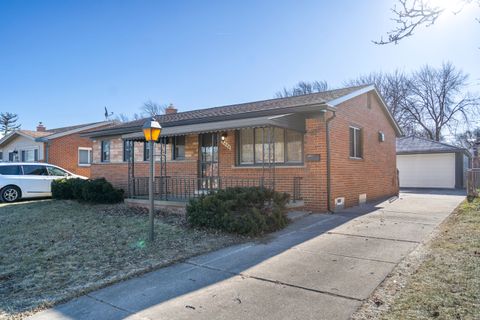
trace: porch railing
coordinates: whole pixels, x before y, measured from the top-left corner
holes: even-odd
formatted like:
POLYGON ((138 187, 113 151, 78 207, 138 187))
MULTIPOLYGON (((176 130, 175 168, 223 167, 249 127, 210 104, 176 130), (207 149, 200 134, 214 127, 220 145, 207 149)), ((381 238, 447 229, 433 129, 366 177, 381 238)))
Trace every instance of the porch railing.
MULTIPOLYGON (((232 187, 258 187, 273 188, 278 191, 289 193, 292 203, 302 199, 302 177, 294 177, 276 178, 275 180, 263 178, 247 178, 225 177, 208 177, 204 178, 175 176, 168 176, 166 177, 155 177, 154 184, 154 197, 159 200, 176 201, 185 201, 216 190, 232 187)), ((140 198, 148 196, 148 177, 134 177, 130 184, 129 196, 133 198, 140 198)))

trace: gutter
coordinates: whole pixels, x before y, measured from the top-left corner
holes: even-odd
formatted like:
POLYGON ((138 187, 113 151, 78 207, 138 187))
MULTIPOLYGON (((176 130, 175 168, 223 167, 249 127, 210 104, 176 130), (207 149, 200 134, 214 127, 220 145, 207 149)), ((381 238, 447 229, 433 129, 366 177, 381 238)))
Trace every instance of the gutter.
POLYGON ((330 165, 331 161, 330 150, 330 128, 329 124, 336 116, 336 114, 334 110, 332 110, 333 114, 331 117, 325 120, 326 128, 326 136, 327 160, 326 158, 327 166, 327 208, 328 212, 333 212, 332 208, 331 207, 331 174, 330 170, 331 170, 330 165))

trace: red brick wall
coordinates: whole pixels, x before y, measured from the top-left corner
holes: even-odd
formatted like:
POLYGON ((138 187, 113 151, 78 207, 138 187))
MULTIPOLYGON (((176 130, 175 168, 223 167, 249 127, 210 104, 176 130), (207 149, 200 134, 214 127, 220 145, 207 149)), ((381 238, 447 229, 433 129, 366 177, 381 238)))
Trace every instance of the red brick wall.
POLYGON ((78 166, 78 147, 92 148, 92 141, 88 138, 81 137, 80 133, 76 133, 57 138, 51 140, 48 149, 48 162, 61 167, 73 173, 85 176, 90 177, 91 171, 89 166, 78 166))
MULTIPOLYGON (((336 197, 346 197, 346 206, 357 205, 359 194, 367 193, 367 201, 397 194, 396 174, 395 133, 376 98, 367 99, 367 93, 340 105, 335 118, 331 123, 331 156, 332 208, 336 197), (360 160, 349 159, 349 128, 351 124, 363 129, 363 141, 364 158, 360 160), (386 141, 381 143, 378 139, 379 130, 385 133, 386 141)), ((305 161, 303 165, 293 166, 276 166, 275 173, 277 190, 292 193, 293 177, 302 177, 301 194, 304 200, 306 209, 324 213, 327 209, 327 181, 325 117, 306 119, 306 133, 304 137, 304 155, 320 155, 320 161, 305 161)), ((233 177, 248 179, 259 179, 263 172, 262 167, 236 167, 236 140, 234 131, 229 131, 224 144, 219 142, 219 171, 221 177, 233 177)), ((198 176, 198 135, 189 135, 186 142, 186 161, 167 161, 167 175, 198 176)), ((92 177, 104 177, 119 187, 126 188, 127 174, 127 164, 113 160, 110 164, 92 163, 92 177)), ((136 176, 148 176, 148 162, 136 162, 135 170, 136 176)), ((265 178, 269 177, 269 171, 265 171, 265 178)), ((93 149, 98 150, 97 141, 93 149)), ((160 169, 157 164, 156 173, 160 169)), ((326 117, 331 116, 330 112, 326 117)))
POLYGON ((357 205, 359 195, 365 193, 368 201, 394 195, 398 192, 396 177, 396 137, 395 132, 380 107, 380 103, 373 94, 369 99, 366 93, 353 99, 347 101, 338 106, 336 117, 331 123, 331 156, 332 200, 337 197, 345 197, 346 207, 357 205), (355 126, 362 129, 363 141, 363 159, 350 159, 349 154, 349 126, 355 126), (379 142, 378 134, 379 130, 385 134, 385 142, 379 142))

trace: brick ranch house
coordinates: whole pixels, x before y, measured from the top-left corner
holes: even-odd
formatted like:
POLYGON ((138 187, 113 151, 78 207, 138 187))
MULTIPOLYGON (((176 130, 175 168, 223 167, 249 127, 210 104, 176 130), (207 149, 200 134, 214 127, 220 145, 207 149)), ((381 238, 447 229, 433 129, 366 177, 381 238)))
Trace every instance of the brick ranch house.
MULTIPOLYGON (((171 105, 164 114, 155 117, 162 127, 161 137, 155 146, 155 194, 157 199, 174 201, 183 200, 196 196, 206 190, 239 185, 263 185, 274 186, 276 190, 289 193, 295 201, 299 201, 306 209, 318 212, 332 211, 341 206, 353 206, 363 202, 392 196, 398 193, 396 161, 396 137, 401 136, 401 131, 378 92, 374 86, 357 86, 318 93, 183 112, 179 112, 171 105)), ((85 135, 93 139, 93 161, 91 167, 92 177, 104 177, 116 186, 126 190, 129 198, 144 198, 147 194, 149 147, 144 141, 142 131, 143 119, 100 130, 94 130, 85 135)))
POLYGON ((13 162, 44 162, 59 166, 73 173, 84 176, 90 177, 90 170, 92 149, 93 145, 91 140, 80 135, 90 130, 105 128, 114 124, 110 121, 90 123, 52 129, 48 129, 40 122, 35 131, 29 130, 16 130, 8 134, 0 140, 0 161, 13 162))

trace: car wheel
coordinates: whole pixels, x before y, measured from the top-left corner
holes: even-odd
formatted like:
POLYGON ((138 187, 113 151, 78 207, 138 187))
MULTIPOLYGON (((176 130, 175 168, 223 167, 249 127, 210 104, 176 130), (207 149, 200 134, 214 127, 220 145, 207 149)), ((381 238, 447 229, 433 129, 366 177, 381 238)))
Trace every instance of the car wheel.
POLYGON ((14 202, 20 199, 21 194, 19 188, 14 186, 8 186, 4 188, 1 193, 1 197, 4 202, 14 202))

